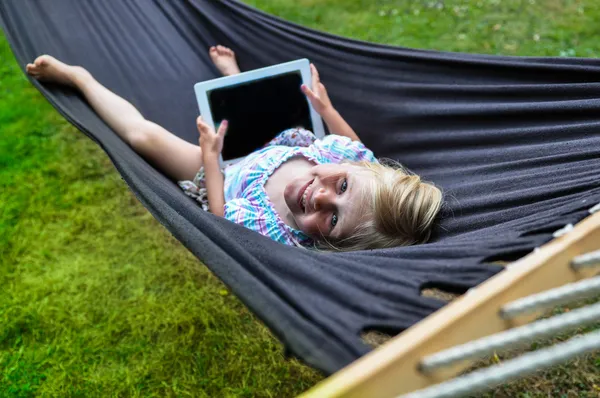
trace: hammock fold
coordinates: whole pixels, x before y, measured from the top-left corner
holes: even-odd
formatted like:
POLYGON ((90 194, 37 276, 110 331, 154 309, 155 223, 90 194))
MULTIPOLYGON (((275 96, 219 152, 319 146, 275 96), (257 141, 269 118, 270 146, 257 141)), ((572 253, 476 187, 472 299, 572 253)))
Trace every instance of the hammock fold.
POLYGON ((290 352, 312 366, 330 374, 370 351, 359 335, 369 328, 395 334, 440 308, 445 303, 419 294, 423 287, 438 287, 462 293, 503 269, 488 262, 518 258, 550 239, 553 231, 583 218, 600 197, 600 61, 593 59, 506 57, 416 50, 350 40, 295 25, 232 0, 107 0, 100 2, 73 0, 7 0, 0 2, 0 21, 21 68, 40 54, 48 53, 66 62, 84 66, 103 84, 132 103, 148 118, 190 142, 197 142, 195 119, 198 113, 192 85, 219 76, 207 55, 208 46, 220 43, 234 49, 243 71, 306 57, 317 65, 335 106, 378 157, 392 157, 445 191, 446 205, 432 243, 418 246, 350 253, 325 253, 283 246, 247 229, 204 212, 172 182, 146 162, 104 124, 79 95, 63 87, 33 83, 64 117, 103 148, 138 199, 167 229, 214 272, 276 334, 290 352))

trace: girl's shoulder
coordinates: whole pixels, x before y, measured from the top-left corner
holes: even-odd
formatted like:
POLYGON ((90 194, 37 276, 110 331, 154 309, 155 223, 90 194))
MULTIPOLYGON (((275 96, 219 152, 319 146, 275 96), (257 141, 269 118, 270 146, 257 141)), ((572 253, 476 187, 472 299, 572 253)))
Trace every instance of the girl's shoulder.
POLYGON ((263 186, 266 180, 283 161, 289 157, 294 152, 294 148, 281 146, 267 146, 252 153, 240 161, 230 166, 225 169, 225 177, 226 194, 230 197, 238 197, 243 196, 249 191, 263 186))

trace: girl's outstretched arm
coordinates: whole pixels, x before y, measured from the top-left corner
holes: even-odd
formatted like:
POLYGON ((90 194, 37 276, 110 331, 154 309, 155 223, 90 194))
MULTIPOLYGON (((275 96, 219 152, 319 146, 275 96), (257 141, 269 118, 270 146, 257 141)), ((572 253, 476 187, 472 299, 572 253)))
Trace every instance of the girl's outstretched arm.
POLYGON ((329 98, 325 87, 320 81, 319 74, 315 66, 311 63, 312 81, 312 90, 305 85, 301 87, 303 93, 307 96, 313 107, 320 115, 326 123, 329 130, 332 134, 335 134, 348 137, 354 141, 360 141, 359 137, 346 121, 342 117, 333 106, 329 98))
POLYGON ((44 82, 64 84, 80 91, 97 114, 129 145, 149 162, 169 177, 175 180, 191 180, 202 165, 202 157, 200 148, 180 138, 158 125, 144 118, 138 110, 125 99, 110 91, 95 79, 88 71, 81 67, 66 64, 49 55, 42 55, 26 66, 27 73, 34 78, 44 82))

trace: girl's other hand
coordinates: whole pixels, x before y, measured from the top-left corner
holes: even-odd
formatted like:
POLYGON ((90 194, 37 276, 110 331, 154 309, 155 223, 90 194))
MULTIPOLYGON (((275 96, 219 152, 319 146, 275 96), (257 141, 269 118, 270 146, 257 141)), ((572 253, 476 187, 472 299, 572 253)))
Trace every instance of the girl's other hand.
POLYGON ((222 152, 224 137, 226 133, 228 125, 227 119, 222 121, 217 132, 207 124, 203 120, 200 115, 197 119, 197 125, 200 136, 199 139, 199 144, 202 150, 204 156, 211 154, 218 155, 222 152))
POLYGON ((303 84, 301 87, 302 92, 306 95, 314 109, 323 117, 325 113, 329 112, 333 107, 327 93, 325 86, 321 83, 320 79, 319 74, 315 66, 311 62, 310 66, 312 75, 312 90, 307 86, 303 84))

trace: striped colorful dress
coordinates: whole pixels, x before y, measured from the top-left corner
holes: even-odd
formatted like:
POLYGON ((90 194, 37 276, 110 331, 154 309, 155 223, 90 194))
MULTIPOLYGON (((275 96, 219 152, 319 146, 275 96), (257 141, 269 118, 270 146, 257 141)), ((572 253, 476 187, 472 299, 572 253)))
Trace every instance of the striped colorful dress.
MULTIPOLYGON (((345 161, 377 161, 372 152, 361 143, 339 135, 328 135, 322 139, 318 139, 309 131, 302 129, 290 129, 281 133, 264 147, 249 155, 241 161, 224 169, 225 176, 224 187, 225 201, 224 214, 225 218, 262 234, 278 242, 290 245, 310 246, 314 243, 306 234, 285 224, 269 199, 264 187, 268 178, 282 163, 295 156, 302 156, 315 164, 338 163, 345 161)), ((208 209, 203 169, 201 170, 193 181, 180 181, 179 185, 187 195, 193 197, 200 202, 204 209, 208 209)))

